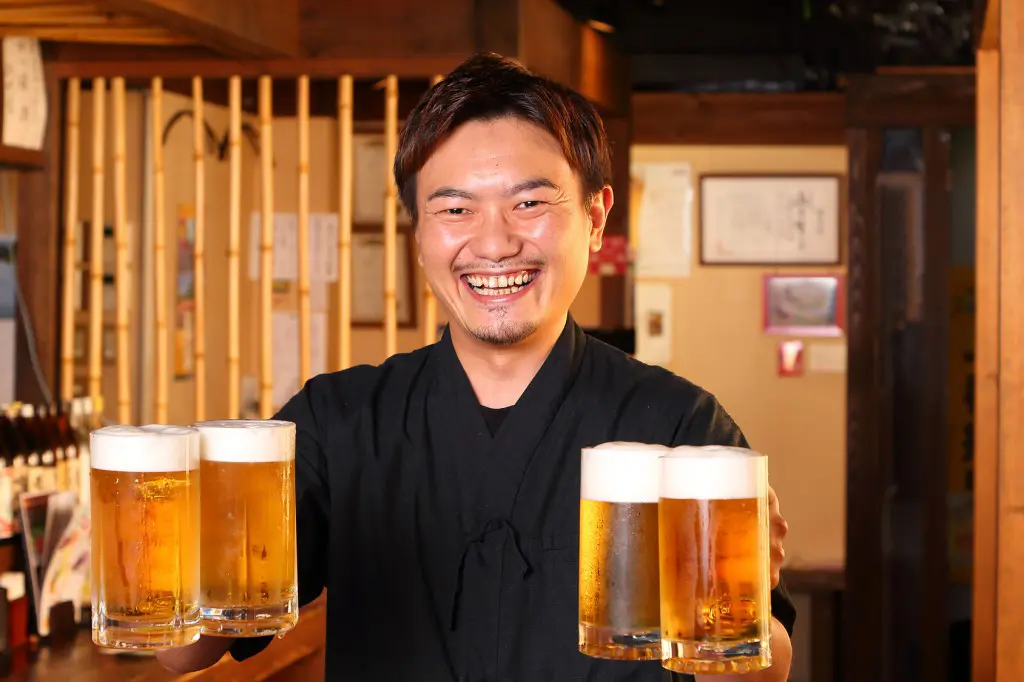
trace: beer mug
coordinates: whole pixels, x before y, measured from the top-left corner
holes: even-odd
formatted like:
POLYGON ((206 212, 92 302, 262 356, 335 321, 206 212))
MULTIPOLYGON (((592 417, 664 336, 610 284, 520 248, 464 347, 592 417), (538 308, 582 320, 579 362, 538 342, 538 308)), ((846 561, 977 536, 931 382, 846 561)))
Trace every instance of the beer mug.
POLYGON ((608 443, 582 450, 581 471, 579 588, 579 652, 593 657, 617 660, 657 660, 661 658, 659 618, 658 530, 659 458, 668 449, 661 446, 631 443, 608 443))
POLYGON ((200 637, 199 576, 200 526, 198 433, 184 426, 108 426, 91 432, 92 639, 97 645, 108 648, 148 650, 164 649, 192 644, 200 637))
POLYGON ((295 476, 295 426, 292 422, 269 420, 226 420, 201 422, 195 425, 201 438, 202 522, 201 606, 203 634, 238 637, 251 637, 281 634, 293 627, 298 618, 295 476))
POLYGON ((770 667, 770 559, 769 550, 767 457, 739 447, 684 447, 674 448, 662 458, 659 512, 661 603, 661 630, 664 668, 688 674, 747 673, 770 667))

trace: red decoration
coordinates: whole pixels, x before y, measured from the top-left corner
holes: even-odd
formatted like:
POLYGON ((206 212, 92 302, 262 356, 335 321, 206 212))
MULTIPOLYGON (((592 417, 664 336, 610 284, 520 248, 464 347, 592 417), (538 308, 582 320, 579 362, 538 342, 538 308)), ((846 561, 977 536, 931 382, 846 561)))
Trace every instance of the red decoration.
POLYGON ((779 345, 778 362, 778 375, 781 377, 795 377, 802 376, 804 372, 804 345, 802 341, 797 340, 781 341, 779 345))
POLYGON ((627 237, 620 235, 605 235, 603 239, 602 247, 599 251, 590 253, 589 270, 590 274, 596 274, 602 276, 622 275, 626 274, 629 262, 629 246, 627 237))

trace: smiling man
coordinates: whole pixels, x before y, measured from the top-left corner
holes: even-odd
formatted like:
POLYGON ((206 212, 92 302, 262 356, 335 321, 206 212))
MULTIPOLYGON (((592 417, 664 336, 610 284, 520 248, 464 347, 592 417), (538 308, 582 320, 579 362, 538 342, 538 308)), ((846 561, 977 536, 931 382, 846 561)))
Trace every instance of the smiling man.
MULTIPOLYGON (((746 445, 743 434, 711 394, 663 369, 643 364, 584 334, 567 313, 585 278, 590 253, 598 249, 612 201, 610 152, 600 117, 586 99, 503 58, 484 54, 470 59, 427 93, 404 125, 393 173, 414 223, 420 262, 450 321, 439 343, 386 361, 313 378, 276 416, 297 423, 297 502, 300 603, 308 603, 328 587, 327 681, 532 682, 574 680, 651 682, 671 678, 658 662, 628 663, 591 659, 577 652, 580 449, 612 440, 675 445, 746 445)), ((786 526, 772 495, 772 668, 738 678, 758 682, 786 680, 790 668, 793 607, 778 577, 786 526)), ((229 650, 236 660, 256 655, 269 641, 204 638, 190 647, 158 654, 165 667, 181 672, 207 667, 229 650)))

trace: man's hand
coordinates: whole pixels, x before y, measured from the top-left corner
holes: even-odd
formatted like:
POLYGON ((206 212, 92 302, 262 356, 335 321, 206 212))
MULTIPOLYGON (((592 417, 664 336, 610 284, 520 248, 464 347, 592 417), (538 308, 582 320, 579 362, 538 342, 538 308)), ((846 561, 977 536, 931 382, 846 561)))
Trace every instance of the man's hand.
POLYGON ((161 665, 169 671, 178 675, 205 669, 217 663, 227 652, 234 640, 232 638, 204 635, 196 642, 188 646, 156 652, 156 658, 161 665))
POLYGON ((779 509, 779 500, 773 488, 769 487, 768 495, 769 511, 770 546, 770 569, 771 589, 777 587, 780 581, 780 572, 785 555, 783 544, 788 532, 788 524, 782 516, 779 509))

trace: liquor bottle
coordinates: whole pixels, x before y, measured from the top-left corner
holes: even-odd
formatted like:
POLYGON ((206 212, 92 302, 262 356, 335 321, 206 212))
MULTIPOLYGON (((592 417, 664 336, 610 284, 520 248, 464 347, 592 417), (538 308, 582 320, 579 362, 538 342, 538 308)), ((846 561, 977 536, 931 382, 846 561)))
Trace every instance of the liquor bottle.
POLYGON ((51 404, 42 408, 41 416, 41 427, 48 446, 54 452, 54 491, 65 492, 69 490, 67 478, 67 470, 66 461, 67 457, 66 446, 60 433, 56 405, 51 404))
POLYGON ((20 429, 19 422, 20 404, 10 404, 5 414, 7 427, 7 434, 12 453, 11 461, 13 481, 12 502, 14 521, 16 532, 20 533, 22 528, 19 502, 20 496, 28 490, 28 476, 27 459, 30 450, 26 436, 20 429))
POLYGON ((11 434, 13 427, 10 420, 6 414, 0 414, 0 540, 11 538, 18 533, 16 508, 14 459, 16 455, 16 443, 11 434))
POLYGON ((78 439, 71 426, 70 418, 71 406, 70 402, 59 404, 56 417, 58 437, 64 448, 65 454, 65 473, 66 489, 74 493, 76 498, 80 497, 79 478, 78 439))

